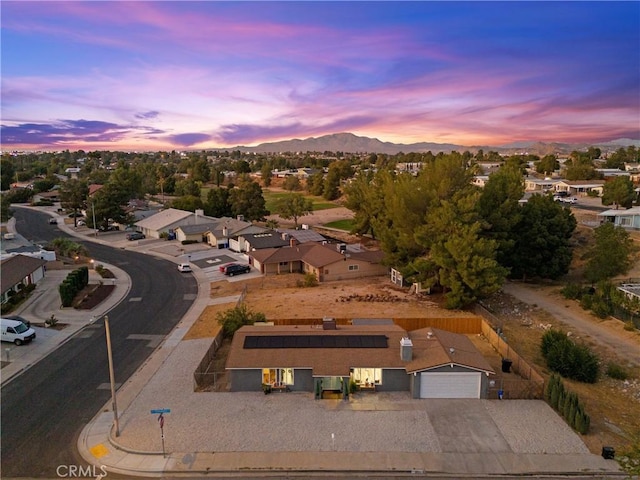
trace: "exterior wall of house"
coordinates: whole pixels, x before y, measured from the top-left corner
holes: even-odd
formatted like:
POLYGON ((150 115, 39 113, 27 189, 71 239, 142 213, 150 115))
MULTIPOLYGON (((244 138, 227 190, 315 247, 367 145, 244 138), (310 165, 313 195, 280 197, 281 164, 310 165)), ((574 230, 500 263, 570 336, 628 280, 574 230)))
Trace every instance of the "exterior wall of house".
POLYGON ((382 382, 376 385, 376 391, 410 391, 410 377, 404 369, 382 369, 382 382))
MULTIPOLYGON (((262 391, 262 369, 229 370, 230 380, 230 391, 262 391)), ((292 391, 300 391, 313 392, 314 382, 311 369, 294 369, 294 385, 290 385, 289 388, 292 391)))
POLYGON ((191 241, 202 242, 203 240, 203 234, 201 233, 186 234, 180 229, 179 228, 176 232, 176 239, 179 241, 191 241))
POLYGON ((640 229, 640 215, 620 215, 614 217, 614 225, 630 229, 640 229))
MULTIPOLYGON (((428 370, 428 372, 437 373, 439 372, 444 373, 467 372, 476 372, 476 370, 469 369, 455 364, 453 367, 449 366, 445 366, 428 370)), ((415 375, 411 375, 411 388, 412 398, 420 398, 420 378, 421 380, 420 371, 415 375)), ((480 397, 482 399, 488 398, 489 378, 484 372, 481 376, 480 397)))
POLYGON ((262 391, 262 369, 250 369, 245 370, 229 370, 230 384, 230 391, 234 392, 243 391, 262 391))
MULTIPOLYGON (((292 273, 299 273, 303 271, 300 261, 292 261, 294 262, 289 262, 285 265, 280 265, 275 263, 269 264, 264 264, 263 267, 264 267, 261 271, 266 275, 270 275, 292 273)), ((254 263, 259 264, 258 261, 254 263)))
POLYGON ((236 252, 241 252, 244 247, 245 242, 243 237, 239 237, 237 238, 229 239, 229 249, 236 252))
POLYGON ((321 272, 320 281, 332 281, 366 277, 370 276, 385 275, 388 273, 388 267, 381 264, 374 264, 345 257, 344 261, 336 262, 324 267, 321 272))

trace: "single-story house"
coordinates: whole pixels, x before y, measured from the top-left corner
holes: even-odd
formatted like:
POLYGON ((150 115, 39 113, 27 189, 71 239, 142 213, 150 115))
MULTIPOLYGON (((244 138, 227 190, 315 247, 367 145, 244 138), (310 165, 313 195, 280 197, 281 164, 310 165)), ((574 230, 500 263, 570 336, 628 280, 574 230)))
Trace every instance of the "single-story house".
POLYGON ((219 219, 213 217, 205 216, 203 210, 199 209, 193 212, 170 208, 158 212, 148 217, 138 221, 134 224, 147 238, 160 238, 162 233, 166 233, 175 232, 178 227, 182 227, 190 225, 207 224, 219 223, 219 219))
POLYGON ((289 240, 283 238, 283 234, 273 230, 266 230, 256 233, 244 233, 235 237, 230 240, 230 249, 240 252, 246 252, 264 249, 267 248, 277 248, 289 245, 289 240))
POLYGON ((219 248, 230 248, 233 250, 242 251, 232 247, 231 240, 232 238, 242 234, 258 233, 267 229, 243 220, 243 216, 238 216, 237 218, 223 217, 219 219, 215 219, 215 224, 206 234, 206 240, 209 245, 219 248))
POLYGON ((191 225, 183 225, 179 226, 175 229, 176 239, 179 241, 187 241, 206 242, 209 231, 215 228, 216 223, 210 222, 191 225))
POLYGON ((605 180, 585 181, 576 181, 560 180, 555 184, 554 189, 557 192, 565 191, 570 195, 585 195, 591 192, 595 192, 601 197, 605 180))
POLYGON ((489 175, 475 175, 472 180, 472 184, 481 188, 485 186, 489 179, 489 175))
POLYGON ((365 277, 370 276, 385 275, 389 269, 381 263, 383 256, 382 251, 367 251, 353 248, 347 251, 346 244, 334 244, 310 242, 299 244, 292 238, 290 245, 278 248, 270 248, 247 252, 249 259, 249 263, 265 275, 291 273, 312 273, 321 282, 365 277))
POLYGON ((57 190, 53 190, 51 191, 35 193, 33 198, 33 202, 49 201, 54 203, 60 201, 60 192, 57 190))
POLYGON ((634 207, 627 209, 610 209, 597 214, 603 221, 612 222, 616 226, 617 226, 629 229, 640 229, 640 207, 634 207))
POLYGON ((555 188, 555 186, 559 181, 558 179, 554 179, 544 178, 544 179, 529 177, 524 178, 525 191, 532 192, 536 192, 540 193, 549 191, 555 188))
POLYGON ((321 325, 243 326, 234 334, 226 365, 232 391, 258 391, 266 387, 290 391, 314 392, 317 399, 323 398, 323 392, 338 392, 347 397, 351 381, 361 389, 374 392, 397 391, 410 391, 413 398, 487 398, 490 376, 495 372, 467 336, 433 328, 427 328, 408 332, 396 325, 382 324, 336 325, 334 319, 324 319, 321 325))
POLYGON ((48 261, 41 259, 23 255, 14 255, 0 262, 0 273, 1 293, 2 303, 6 302, 12 295, 28 285, 35 284, 43 278, 45 274, 45 266, 48 261))
POLYGON ((317 232, 313 230, 308 228, 304 223, 301 229, 276 229, 281 234, 283 239, 289 241, 292 237, 299 243, 316 242, 321 243, 327 240, 324 236, 317 232))

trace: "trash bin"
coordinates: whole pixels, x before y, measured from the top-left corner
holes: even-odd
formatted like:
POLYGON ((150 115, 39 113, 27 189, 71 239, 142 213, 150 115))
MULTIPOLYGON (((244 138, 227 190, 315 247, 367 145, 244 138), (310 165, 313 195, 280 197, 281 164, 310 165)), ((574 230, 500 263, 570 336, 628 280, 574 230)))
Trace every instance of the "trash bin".
POLYGON ((615 455, 615 451, 613 447, 608 446, 604 446, 602 449, 602 457, 605 459, 614 459, 615 455))
POLYGON ((513 362, 509 359, 505 358, 502 361, 502 372, 507 373, 509 373, 513 362))

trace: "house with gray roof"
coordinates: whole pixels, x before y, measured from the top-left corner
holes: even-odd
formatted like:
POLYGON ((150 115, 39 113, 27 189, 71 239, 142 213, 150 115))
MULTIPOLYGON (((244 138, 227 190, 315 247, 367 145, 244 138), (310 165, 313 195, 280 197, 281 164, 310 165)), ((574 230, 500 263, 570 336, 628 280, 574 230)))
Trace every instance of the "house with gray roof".
POLYGON ((246 252, 270 248, 277 248, 289 245, 289 240, 283 238, 282 234, 274 230, 265 230, 265 231, 254 233, 244 233, 232 239, 231 242, 230 248, 239 252, 246 252))
POLYGON ((619 227, 636 230, 640 229, 640 207, 634 207, 627 209, 609 209, 598 214, 604 223, 604 221, 610 222, 619 227))
POLYGON ((208 231, 206 235, 208 244, 218 248, 229 248, 236 251, 241 251, 238 247, 237 242, 233 243, 233 238, 243 234, 258 233, 266 230, 265 228, 251 223, 244 220, 241 215, 236 218, 224 217, 217 219, 213 228, 208 231))

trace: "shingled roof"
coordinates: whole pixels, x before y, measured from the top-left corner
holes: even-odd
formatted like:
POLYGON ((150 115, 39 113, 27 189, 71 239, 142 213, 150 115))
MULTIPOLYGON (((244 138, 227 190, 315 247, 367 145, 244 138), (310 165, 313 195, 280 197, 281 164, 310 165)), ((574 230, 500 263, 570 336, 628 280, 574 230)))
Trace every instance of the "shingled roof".
POLYGON ((46 261, 41 259, 23 255, 15 255, 0 262, 0 282, 2 285, 2 294, 9 290, 35 271, 47 263, 46 261))

